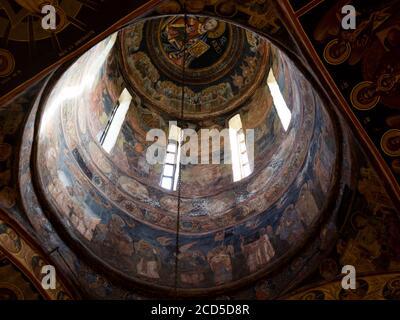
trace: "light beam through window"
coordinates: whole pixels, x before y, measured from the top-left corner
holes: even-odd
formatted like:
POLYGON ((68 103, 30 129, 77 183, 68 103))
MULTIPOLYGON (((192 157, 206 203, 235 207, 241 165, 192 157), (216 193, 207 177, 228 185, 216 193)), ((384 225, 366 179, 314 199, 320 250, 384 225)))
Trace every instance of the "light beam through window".
POLYGON ((287 131, 288 128, 291 120, 291 112, 286 103, 280 89, 275 77, 271 67, 268 77, 267 81, 273 100, 275 108, 285 131, 287 131))
POLYGON ((132 100, 132 97, 126 88, 125 88, 121 94, 118 101, 111 114, 109 120, 103 133, 100 139, 100 143, 106 152, 110 153, 116 143, 118 137, 122 128, 127 113, 132 100))
POLYGON ((242 125, 241 119, 239 113, 229 120, 229 132, 231 153, 231 157, 233 177, 234 182, 239 181, 250 175, 252 172, 247 151, 246 143, 246 139, 242 125))
POLYGON ((162 175, 160 184, 162 188, 175 191, 177 190, 177 185, 179 174, 181 150, 182 136, 182 129, 176 126, 173 123, 170 127, 168 142, 165 157, 162 175))

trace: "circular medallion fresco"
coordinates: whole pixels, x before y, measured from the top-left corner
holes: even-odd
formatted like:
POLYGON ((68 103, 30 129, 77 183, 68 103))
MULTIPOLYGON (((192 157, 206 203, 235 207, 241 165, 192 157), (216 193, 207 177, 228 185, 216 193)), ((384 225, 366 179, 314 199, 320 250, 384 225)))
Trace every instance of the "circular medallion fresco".
POLYGON ((396 129, 391 129, 386 132, 383 136, 381 140, 381 146, 384 152, 390 156, 400 156, 400 130, 396 129))
POLYGON ((269 45, 257 36, 243 29, 212 18, 190 17, 185 21, 183 17, 171 17, 162 19, 151 20, 147 22, 130 26, 120 32, 120 56, 123 66, 124 78, 129 81, 131 90, 138 94, 145 102, 149 108, 168 115, 189 120, 209 119, 232 111, 239 107, 253 94, 264 78, 268 64, 268 56, 269 45), (183 109, 183 116, 181 110, 182 85, 184 81, 185 98, 183 109))
POLYGON ((5 77, 9 75, 13 72, 15 65, 15 61, 13 55, 9 51, 4 49, 0 49, 0 77, 5 77))
POLYGON ((153 51, 148 51, 156 66, 168 77, 172 78, 177 81, 182 82, 183 78, 183 71, 185 71, 185 78, 184 80, 186 84, 207 84, 223 77, 233 69, 238 59, 245 48, 246 42, 246 38, 245 31, 221 21, 211 18, 191 17, 187 18, 185 27, 185 21, 184 17, 171 17, 164 20, 153 21, 146 24, 146 40, 148 48, 157 48, 153 51))

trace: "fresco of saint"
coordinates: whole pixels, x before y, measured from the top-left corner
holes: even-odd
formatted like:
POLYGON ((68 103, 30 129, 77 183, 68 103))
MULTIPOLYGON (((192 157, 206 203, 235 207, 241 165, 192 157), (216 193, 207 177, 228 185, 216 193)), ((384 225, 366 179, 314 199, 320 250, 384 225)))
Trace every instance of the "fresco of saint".
POLYGON ((222 38, 223 34, 225 31, 225 23, 217 21, 216 19, 211 18, 203 19, 196 17, 191 17, 187 18, 186 25, 184 17, 177 17, 166 21, 166 22, 162 27, 161 34, 161 38, 165 52, 167 53, 169 59, 178 66, 183 66, 183 57, 186 49, 186 61, 185 65, 188 66, 192 61, 206 53, 212 47, 217 52, 221 50, 219 43, 211 40, 211 39, 222 38))

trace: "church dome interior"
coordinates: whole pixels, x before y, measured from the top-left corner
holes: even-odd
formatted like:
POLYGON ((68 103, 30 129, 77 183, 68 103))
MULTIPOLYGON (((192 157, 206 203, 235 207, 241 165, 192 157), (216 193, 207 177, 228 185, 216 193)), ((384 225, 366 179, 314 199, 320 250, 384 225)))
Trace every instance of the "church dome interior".
POLYGON ((398 99, 399 13, 389 13, 385 5, 368 3, 360 14, 360 34, 335 28, 341 1, 218 0, 214 1, 182 0, 128 2, 116 10, 111 1, 19 1, 0 0, 0 299, 173 299, 271 300, 276 299, 397 299, 400 280, 400 252, 397 239, 400 231, 400 163, 398 99), (38 8, 46 4, 56 8, 56 31, 42 30, 38 8), (348 290, 342 286, 343 270, 350 265, 357 271, 357 288, 348 290), (43 286, 43 270, 57 270, 56 283, 50 289, 43 286))
POLYGON ((150 288, 176 289, 183 294, 203 294, 239 285, 248 278, 256 278, 272 269, 283 260, 292 259, 302 250, 307 239, 316 235, 314 231, 326 226, 329 201, 321 201, 322 197, 337 199, 335 193, 339 178, 336 173, 340 152, 335 134, 333 121, 314 89, 284 52, 268 41, 247 30, 220 20, 194 16, 187 19, 188 32, 181 31, 186 18, 174 16, 135 23, 108 37, 60 72, 48 83, 41 100, 35 160, 40 190, 52 213, 51 219, 90 257, 122 277, 150 288), (249 166, 234 166, 235 153, 230 134, 223 136, 223 130, 232 129, 232 119, 237 119, 247 140, 243 143, 249 166), (171 163, 171 169, 180 172, 166 176, 170 144, 165 144, 166 138, 175 130, 171 123, 182 130, 181 153, 187 157, 185 165, 182 155, 178 164, 171 163), (161 161, 153 164, 148 158, 152 147, 157 146, 161 161), (179 57, 186 37, 186 56, 179 57), (162 130, 158 136, 147 135, 153 129, 162 130), (210 28, 213 33, 202 34, 204 28, 210 28))

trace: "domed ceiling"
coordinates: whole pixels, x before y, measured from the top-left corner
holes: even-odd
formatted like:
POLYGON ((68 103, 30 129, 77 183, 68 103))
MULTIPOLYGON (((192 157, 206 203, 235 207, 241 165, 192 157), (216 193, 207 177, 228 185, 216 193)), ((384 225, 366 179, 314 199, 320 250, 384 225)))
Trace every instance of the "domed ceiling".
POLYGON ((244 281, 265 275, 286 261, 297 261, 296 269, 307 262, 295 259, 302 250, 319 250, 307 247, 308 239, 324 234, 324 242, 332 240, 327 225, 335 217, 338 187, 341 177, 336 172, 341 163, 341 148, 337 142, 335 124, 313 88, 284 53, 265 40, 248 31, 222 21, 192 16, 185 21, 183 17, 168 17, 140 22, 129 26, 98 44, 67 68, 57 73, 49 83, 42 99, 36 151, 36 169, 42 195, 49 210, 49 217, 71 244, 81 250, 83 256, 97 263, 103 272, 112 272, 125 281, 150 289, 176 290, 185 295, 217 291, 238 286, 244 281), (235 182, 232 166, 222 156, 233 147, 221 140, 217 156, 221 164, 180 164, 179 190, 164 189, 160 184, 164 164, 150 164, 146 157, 149 147, 160 141, 145 139, 148 131, 155 128, 168 132, 170 121, 176 121, 183 128, 190 128, 192 133, 201 133, 203 129, 224 130, 233 116, 239 116, 244 130, 254 130, 254 162, 249 175, 235 182), (112 147, 107 151, 101 140, 122 104, 122 92, 129 92, 129 105, 112 147), (288 107, 291 122, 285 126, 271 85, 271 74, 276 80, 276 85, 288 107))
POLYGON ((240 28, 212 18, 189 17, 186 23, 188 25, 186 34, 184 27, 184 17, 170 17, 172 18, 152 20, 146 23, 139 23, 127 28, 121 32, 121 46, 124 74, 131 86, 136 89, 141 98, 159 110, 171 116, 179 117, 181 106, 181 85, 183 81, 187 85, 185 93, 184 118, 189 120, 202 119, 224 114, 235 109, 245 102, 260 84, 268 66, 268 45, 252 33, 240 28), (185 62, 183 62, 184 42, 187 42, 185 62))

